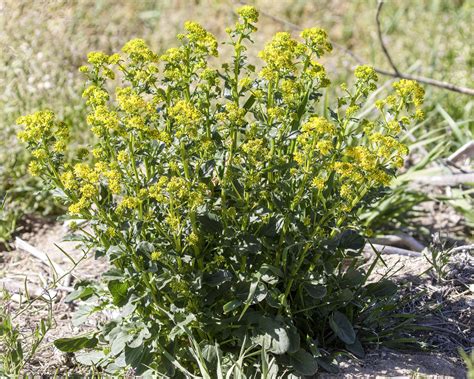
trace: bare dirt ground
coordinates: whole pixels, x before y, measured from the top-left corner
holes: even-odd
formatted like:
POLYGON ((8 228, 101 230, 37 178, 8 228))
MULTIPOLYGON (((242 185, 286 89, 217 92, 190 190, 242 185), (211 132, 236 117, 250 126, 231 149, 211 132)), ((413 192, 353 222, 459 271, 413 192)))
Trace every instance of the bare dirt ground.
MULTIPOLYGON (((379 263, 374 273, 374 277, 385 274, 389 268, 395 280, 405 284, 407 295, 416 293, 421 295, 409 303, 407 311, 421 313, 420 325, 428 326, 432 329, 424 333, 423 337, 428 342, 438 346, 434 352, 401 352, 384 348, 367 352, 365 359, 340 359, 340 373, 336 375, 322 374, 321 378, 466 378, 466 370, 457 352, 458 347, 469 348, 474 342, 472 326, 472 312, 474 301, 472 286, 474 275, 474 259, 467 251, 461 251, 450 258, 449 267, 450 275, 443 281, 439 281, 433 274, 425 273, 431 266, 424 257, 411 257, 391 255, 384 256, 385 264, 379 263)), ((75 372, 80 373, 71 358, 55 348, 52 342, 59 337, 71 336, 94 327, 96 321, 91 320, 79 329, 72 327, 71 316, 74 310, 74 304, 63 302, 68 291, 67 287, 62 290, 53 290, 49 291, 53 301, 38 300, 15 320, 25 334, 31 333, 41 318, 48 318, 48 311, 54 316, 54 323, 34 359, 28 363, 26 370, 33 375, 50 375, 57 373, 75 372)), ((53 274, 49 266, 29 253, 18 249, 0 253, 0 284, 11 293, 16 294, 16 300, 0 300, 7 309, 14 313, 20 308, 19 294, 24 294, 25 283, 31 293, 39 292, 50 283, 53 274)), ((61 246, 74 260, 79 260, 84 254, 75 248, 75 242, 61 242, 67 231, 65 226, 57 223, 31 222, 29 230, 18 237, 47 254, 51 260, 68 271, 74 264, 55 245, 61 246)), ((96 260, 91 256, 80 262, 73 272, 73 277, 70 286, 78 279, 96 279, 108 267, 105 260, 96 260)))

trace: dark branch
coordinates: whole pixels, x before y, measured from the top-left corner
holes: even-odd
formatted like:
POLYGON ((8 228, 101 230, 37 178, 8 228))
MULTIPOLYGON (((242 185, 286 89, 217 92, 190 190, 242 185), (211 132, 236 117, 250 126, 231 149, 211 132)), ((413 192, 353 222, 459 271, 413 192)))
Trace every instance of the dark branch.
POLYGON ((383 37, 380 20, 380 16, 381 12, 384 2, 381 0, 378 4, 376 16, 376 20, 378 37, 380 44, 385 55, 390 65, 398 77, 402 77, 399 71, 393 61, 384 42, 383 37))

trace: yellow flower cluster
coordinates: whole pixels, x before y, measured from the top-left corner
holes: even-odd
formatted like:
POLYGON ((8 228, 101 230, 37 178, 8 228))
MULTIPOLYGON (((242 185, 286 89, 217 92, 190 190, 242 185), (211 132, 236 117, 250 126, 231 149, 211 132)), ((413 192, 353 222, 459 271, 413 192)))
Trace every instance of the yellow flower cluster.
POLYGON ((116 210, 118 213, 122 213, 126 210, 132 210, 137 209, 140 205, 141 201, 138 197, 132 196, 126 196, 121 200, 117 206, 116 210))
POLYGON ((367 82, 370 81, 378 81, 378 77, 373 67, 372 67, 368 65, 362 65, 355 68, 354 74, 357 79, 362 80, 367 82))
POLYGON ((184 36, 200 53, 207 54, 213 56, 218 56, 217 46, 218 48, 218 43, 214 35, 209 32, 205 29, 199 24, 191 21, 186 21, 183 27, 189 32, 184 36))
POLYGON ((312 28, 304 29, 300 35, 305 41, 306 46, 319 57, 323 55, 327 52, 332 52, 332 46, 328 39, 327 32, 323 29, 316 27, 312 28))
POLYGON ((321 136, 325 134, 331 136, 335 135, 336 131, 336 126, 326 119, 327 118, 317 116, 313 116, 304 124, 303 124, 301 129, 303 133, 310 133, 314 132, 321 136))
POLYGON ((259 138, 254 138, 256 139, 251 139, 242 144, 241 147, 242 150, 250 161, 254 165, 260 162, 264 162, 267 158, 268 150, 263 139, 259 138))
POLYGON ((54 113, 48 110, 47 110, 34 113, 30 115, 20 117, 16 120, 16 124, 25 125, 25 128, 17 134, 18 137, 21 141, 31 143, 37 143, 46 137, 49 137, 53 132, 56 126, 55 117, 54 113))
POLYGON ((109 95, 106 91, 99 87, 95 85, 92 85, 88 87, 83 91, 82 97, 87 99, 87 104, 93 106, 98 106, 105 105, 109 99, 109 95))
POLYGON ((418 107, 422 105, 424 98, 425 92, 422 86, 417 82, 413 80, 401 79, 400 81, 393 83, 393 87, 394 87, 398 95, 405 99, 408 103, 412 103, 418 107))
POLYGON ((138 39, 133 39, 128 42, 123 46, 122 51, 128 55, 132 61, 144 63, 145 62, 158 62, 158 55, 152 52, 143 39, 138 39))
POLYGON ((202 117, 199 111, 191 102, 184 100, 180 100, 175 104, 168 109, 168 115, 174 122, 177 127, 176 134, 177 139, 186 136, 190 138, 196 138, 197 136, 198 127, 202 117))
POLYGON ((291 37, 290 33, 286 32, 278 32, 273 38, 264 48, 259 54, 260 58, 265 61, 266 65, 261 71, 259 75, 268 80, 273 80, 280 74, 283 76, 296 72, 295 60, 299 52, 301 52, 301 46, 296 40, 291 37))
POLYGON ((98 105, 87 117, 87 124, 91 127, 91 131, 97 136, 103 136, 107 130, 111 131, 118 130, 119 124, 119 119, 117 114, 115 111, 111 111, 108 107, 103 105, 98 105))
POLYGON ((147 103, 133 88, 129 87, 123 88, 117 88, 115 92, 117 102, 120 108, 125 112, 129 114, 133 114, 140 113, 144 111, 147 111, 148 107, 147 103))
POLYGON ((243 20, 248 23, 254 23, 258 22, 259 14, 259 13, 255 7, 247 5, 245 5, 237 9, 237 13, 242 19, 243 20))

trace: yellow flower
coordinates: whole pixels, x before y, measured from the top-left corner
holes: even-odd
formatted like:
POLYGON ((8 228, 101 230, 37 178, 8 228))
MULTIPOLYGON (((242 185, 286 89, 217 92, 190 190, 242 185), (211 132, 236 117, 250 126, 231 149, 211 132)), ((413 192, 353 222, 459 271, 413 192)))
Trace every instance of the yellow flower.
POLYGON ((393 83, 393 88, 395 88, 397 93, 400 97, 404 98, 407 103, 412 103, 416 106, 421 106, 423 102, 425 92, 423 88, 419 83, 413 80, 401 79, 400 81, 393 83))
POLYGON ((353 105, 348 107, 345 112, 346 116, 347 117, 351 117, 358 111, 360 107, 356 105, 353 105))
POLYGON ((82 97, 87 99, 87 104, 90 105, 94 106, 105 105, 109 99, 109 96, 107 92, 99 87, 95 85, 92 85, 88 87, 83 91, 82 97))
POLYGON ((217 56, 218 54, 217 48, 218 44, 216 38, 199 24, 191 21, 186 21, 183 27, 189 32, 186 34, 186 38, 197 47, 200 51, 208 54, 213 56, 217 56))
POLYGON ((192 103, 184 100, 179 100, 175 105, 171 106, 168 110, 168 114, 170 118, 175 122, 178 127, 176 134, 177 138, 187 136, 190 138, 195 138, 197 135, 197 127, 201 119, 201 115, 199 111, 194 106, 192 103))
POLYGON ((46 159, 48 155, 45 149, 38 149, 32 152, 32 156, 40 160, 42 160, 46 159))
POLYGON ((108 63, 109 56, 102 52, 90 52, 87 54, 87 58, 88 62, 92 64, 97 66, 102 65, 105 63, 108 63))
POLYGON ((261 70, 260 75, 269 80, 273 80, 276 76, 278 72, 287 73, 292 73, 296 71, 295 61, 297 53, 298 42, 292 38, 290 34, 286 32, 279 32, 273 37, 272 41, 266 44, 263 50, 259 53, 259 57, 266 62, 267 65, 261 70))
POLYGON ((357 79, 365 81, 378 81, 378 77, 373 67, 372 67, 368 65, 363 65, 356 67, 354 74, 357 79))
POLYGON ((28 169, 29 173, 33 176, 39 176, 42 170, 42 168, 39 162, 37 161, 31 161, 29 164, 28 169))
POLYGON ((158 56, 150 50, 146 43, 143 39, 138 39, 133 39, 129 41, 123 46, 122 51, 129 55, 130 59, 134 61, 143 63, 144 62, 158 62, 158 56))
POLYGON ((77 182, 72 171, 67 171, 63 173, 62 173, 60 177, 61 181, 62 182, 65 189, 72 190, 76 188, 77 188, 77 182))
POLYGON ((326 134, 331 136, 336 134, 336 130, 335 126, 324 117, 312 116, 302 127, 302 132, 315 132, 321 135, 326 134))
POLYGON ((153 251, 151 254, 151 260, 154 261, 158 261, 162 255, 162 252, 160 251, 153 251))
POLYGON ((255 7, 249 5, 245 5, 237 9, 237 14, 246 22, 250 23, 254 23, 258 22, 259 14, 259 13, 255 7))
POLYGON ((320 177, 314 177, 312 181, 312 186, 320 190, 322 190, 324 187, 325 183, 325 179, 324 179, 320 177))
POLYGON ((333 144, 332 141, 328 140, 321 140, 317 142, 316 146, 319 151, 321 154, 321 155, 325 156, 329 154, 333 148, 333 144))
POLYGON ((305 41, 306 45, 318 56, 322 56, 326 52, 332 51, 332 46, 328 39, 327 32, 323 29, 316 27, 305 29, 299 34, 305 41))
POLYGON ((83 198, 88 199, 90 199, 97 195, 98 191, 96 187, 94 185, 90 184, 85 184, 80 188, 80 192, 82 193, 83 198))
POLYGON ((199 237, 196 233, 192 232, 187 238, 187 242, 192 246, 196 246, 199 242, 199 237))
POLYGON ((121 150, 117 155, 117 159, 118 161, 123 163, 127 163, 129 159, 128 152, 125 150, 121 150))
POLYGON ((90 202, 86 200, 88 199, 82 198, 77 202, 72 204, 71 204, 68 209, 69 213, 73 215, 77 214, 78 215, 85 209, 89 208, 90 206, 90 202))
POLYGON ((121 190, 121 186, 120 182, 122 177, 119 171, 112 169, 105 172, 104 171, 104 175, 108 180, 108 186, 110 190, 113 194, 119 194, 121 190))
POLYGON ((128 209, 132 210, 138 208, 141 202, 139 198, 131 196, 125 196, 118 205, 117 208, 117 212, 120 213, 128 209))

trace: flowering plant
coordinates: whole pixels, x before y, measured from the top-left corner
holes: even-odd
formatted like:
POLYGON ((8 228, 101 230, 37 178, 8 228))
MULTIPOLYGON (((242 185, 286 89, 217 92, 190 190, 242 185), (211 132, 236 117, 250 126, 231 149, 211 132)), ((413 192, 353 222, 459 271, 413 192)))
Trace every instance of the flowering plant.
POLYGON ((392 295, 397 288, 387 280, 367 285, 367 274, 358 265, 357 256, 365 241, 359 234, 357 211, 379 198, 408 151, 396 136, 414 119, 422 116, 423 89, 416 83, 405 79, 394 84, 395 93, 376 103, 377 115, 369 119, 358 114, 368 95, 376 89, 377 75, 370 66, 356 67, 354 86, 343 86, 333 108, 317 112, 321 93, 331 84, 324 67, 317 59, 333 49, 324 30, 315 27, 302 31, 299 41, 286 32, 277 33, 259 54, 263 64, 259 71, 247 61, 247 49, 259 15, 253 7, 243 6, 235 27, 227 29, 234 56, 218 70, 208 63, 219 53, 216 38, 195 22, 186 22, 184 34, 177 35, 180 45, 158 56, 139 38, 126 43, 120 54, 89 53, 88 66, 80 67, 90 82, 83 95, 91 109, 87 121, 97 141, 90 158, 88 150, 80 149, 75 162, 65 162, 64 151, 68 145, 68 127, 47 110, 17 120, 26 127, 19 135, 32 151, 31 173, 43 177, 67 204, 71 217, 87 221, 77 225, 83 243, 98 255, 107 255, 113 268, 103 275, 105 287, 80 284, 71 299, 87 299, 82 316, 108 308, 120 308, 121 316, 108 322, 93 336, 59 340, 57 346, 71 352, 84 347, 95 349, 95 354, 82 359, 116 373, 130 366, 139 374, 148 369, 171 376, 176 367, 194 373, 202 366, 190 351, 201 350, 209 364, 230 361, 240 350, 255 349, 251 362, 258 361, 261 352, 274 356, 280 368, 302 375, 314 374, 319 364, 324 366, 328 347, 344 348, 360 354, 361 340, 370 339, 378 321, 368 314, 373 305, 392 295), (107 83, 118 75, 122 84, 111 94, 107 83))

